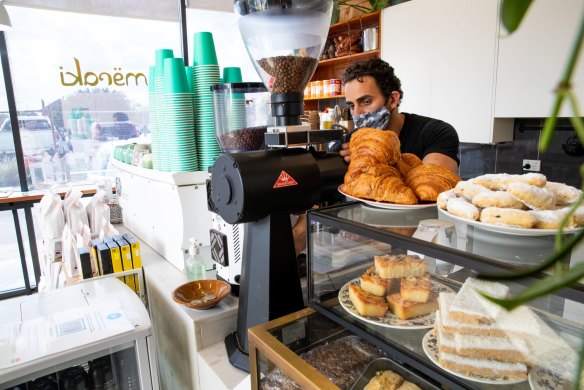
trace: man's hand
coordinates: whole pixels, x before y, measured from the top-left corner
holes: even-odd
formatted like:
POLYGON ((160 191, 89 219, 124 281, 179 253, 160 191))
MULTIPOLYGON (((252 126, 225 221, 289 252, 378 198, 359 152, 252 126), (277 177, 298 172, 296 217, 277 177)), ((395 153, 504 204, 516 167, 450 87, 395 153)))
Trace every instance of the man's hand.
POLYGON ((292 230, 293 232, 293 236, 295 249, 296 257, 303 251, 306 249, 306 233, 307 235, 306 226, 306 214, 299 215, 295 225, 294 225, 292 230))
POLYGON ((344 158, 344 160, 348 163, 350 163, 350 154, 349 143, 347 142, 348 143, 343 143, 340 152, 339 150, 339 155, 344 158))

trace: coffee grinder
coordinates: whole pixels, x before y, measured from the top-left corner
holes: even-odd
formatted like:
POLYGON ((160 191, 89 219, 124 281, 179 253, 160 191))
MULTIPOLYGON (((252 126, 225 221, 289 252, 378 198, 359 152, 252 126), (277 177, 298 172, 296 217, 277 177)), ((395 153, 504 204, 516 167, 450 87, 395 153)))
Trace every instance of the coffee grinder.
MULTIPOLYGON (((270 93, 263 83, 255 82, 238 82, 234 83, 224 83, 212 86, 213 105, 216 137, 223 153, 236 153, 261 149, 264 144, 264 134, 269 126, 274 125, 274 119, 271 114, 270 105, 270 93)), ((212 261, 216 262, 217 278, 230 283, 232 294, 239 296, 245 224, 230 224, 214 211, 209 185, 208 206, 211 216, 210 243, 212 261)))
POLYGON ((302 309, 304 304, 296 260, 290 214, 304 212, 316 204, 339 201, 341 197, 338 190, 348 166, 337 153, 317 152, 311 145, 342 139, 342 130, 312 130, 300 123, 300 116, 303 112, 303 92, 316 67, 327 36, 333 4, 332 0, 272 0, 260 2, 253 0, 236 0, 234 8, 240 15, 239 28, 247 50, 257 71, 270 92, 270 106, 276 125, 267 127, 264 140, 267 149, 219 155, 211 170, 210 195, 213 211, 230 224, 244 224, 243 258, 237 326, 237 331, 224 339, 231 364, 249 373, 248 328, 302 309))

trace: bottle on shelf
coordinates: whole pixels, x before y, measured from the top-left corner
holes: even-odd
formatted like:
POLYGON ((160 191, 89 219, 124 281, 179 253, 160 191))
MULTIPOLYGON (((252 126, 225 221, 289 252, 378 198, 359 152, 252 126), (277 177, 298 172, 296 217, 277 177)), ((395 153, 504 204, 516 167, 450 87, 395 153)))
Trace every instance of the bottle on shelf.
POLYGON ((189 281, 206 279, 206 265, 204 259, 200 253, 200 247, 203 245, 197 240, 192 237, 189 241, 190 243, 188 253, 188 257, 186 261, 185 268, 186 268, 187 278, 189 281))

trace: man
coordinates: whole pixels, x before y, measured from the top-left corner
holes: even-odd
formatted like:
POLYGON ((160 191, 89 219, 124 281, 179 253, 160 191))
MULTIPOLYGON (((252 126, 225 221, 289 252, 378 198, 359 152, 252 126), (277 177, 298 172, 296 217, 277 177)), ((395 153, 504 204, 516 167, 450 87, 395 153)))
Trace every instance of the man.
POLYGON ((342 144, 338 143, 329 149, 338 152, 346 161, 350 162, 349 140, 351 135, 360 128, 369 127, 385 130, 394 131, 399 137, 402 153, 412 153, 418 156, 424 163, 436 164, 456 172, 458 168, 459 161, 457 156, 459 144, 458 136, 454 128, 447 123, 436 119, 425 117, 419 115, 399 112, 398 108, 403 97, 400 80, 396 77, 393 67, 381 59, 374 59, 353 64, 347 68, 343 76, 343 80, 345 87, 345 97, 355 123, 355 130, 348 135, 342 144))
MULTIPOLYGON (((345 97, 355 123, 355 130, 348 134, 343 143, 338 142, 328 149, 332 151, 338 151, 346 162, 350 162, 349 139, 360 128, 369 127, 392 131, 398 135, 401 145, 401 153, 414 153, 425 163, 436 164, 456 172, 459 164, 458 154, 459 142, 458 136, 454 128, 446 122, 414 114, 400 113, 398 109, 403 97, 400 80, 396 77, 393 67, 381 59, 373 59, 353 64, 346 69, 343 75, 343 82, 345 86, 345 97)), ((302 214, 294 226, 293 231, 297 255, 305 248, 306 238, 306 217, 302 214)))

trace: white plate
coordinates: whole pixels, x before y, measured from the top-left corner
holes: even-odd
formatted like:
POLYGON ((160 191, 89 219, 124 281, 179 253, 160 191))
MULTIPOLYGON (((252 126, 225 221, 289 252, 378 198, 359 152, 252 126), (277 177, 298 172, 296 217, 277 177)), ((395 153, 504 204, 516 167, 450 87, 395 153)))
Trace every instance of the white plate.
POLYGON ((572 388, 572 382, 555 374, 546 369, 537 367, 534 367, 529 370, 528 377, 529 384, 532 390, 568 390, 572 388))
POLYGON ((422 209, 424 208, 435 207, 437 203, 428 203, 409 205, 398 204, 385 202, 376 201, 365 199, 360 198, 349 195, 342 191, 342 185, 339 185, 338 190, 341 194, 352 200, 359 201, 364 203, 370 206, 380 208, 392 210, 422 209))
MULTIPOLYGON (((350 314, 363 321, 376 325, 389 328, 406 329, 417 329, 432 328, 435 320, 435 312, 406 320, 401 319, 388 310, 384 317, 365 317, 360 315, 349 298, 349 284, 355 284, 360 285, 360 279, 357 278, 346 283, 339 291, 339 301, 342 307, 350 314)), ((439 292, 454 292, 452 289, 445 285, 431 279, 431 291, 437 296, 439 292)))
MULTIPOLYGON (((557 234, 558 230, 556 229, 539 229, 523 228, 501 225, 490 224, 479 221, 475 221, 452 215, 445 210, 438 207, 438 213, 453 219, 484 230, 500 233, 511 235, 528 236, 545 236, 557 234)), ((564 234, 576 233, 583 228, 565 228, 563 231, 564 234)))
POLYGON ((434 337, 433 330, 431 330, 423 337, 423 349, 428 358, 436 365, 446 371, 456 376, 472 381, 489 384, 499 385, 520 383, 525 381, 525 379, 512 379, 495 376, 489 377, 464 375, 443 367, 439 363, 438 356, 439 352, 436 338, 434 337))

